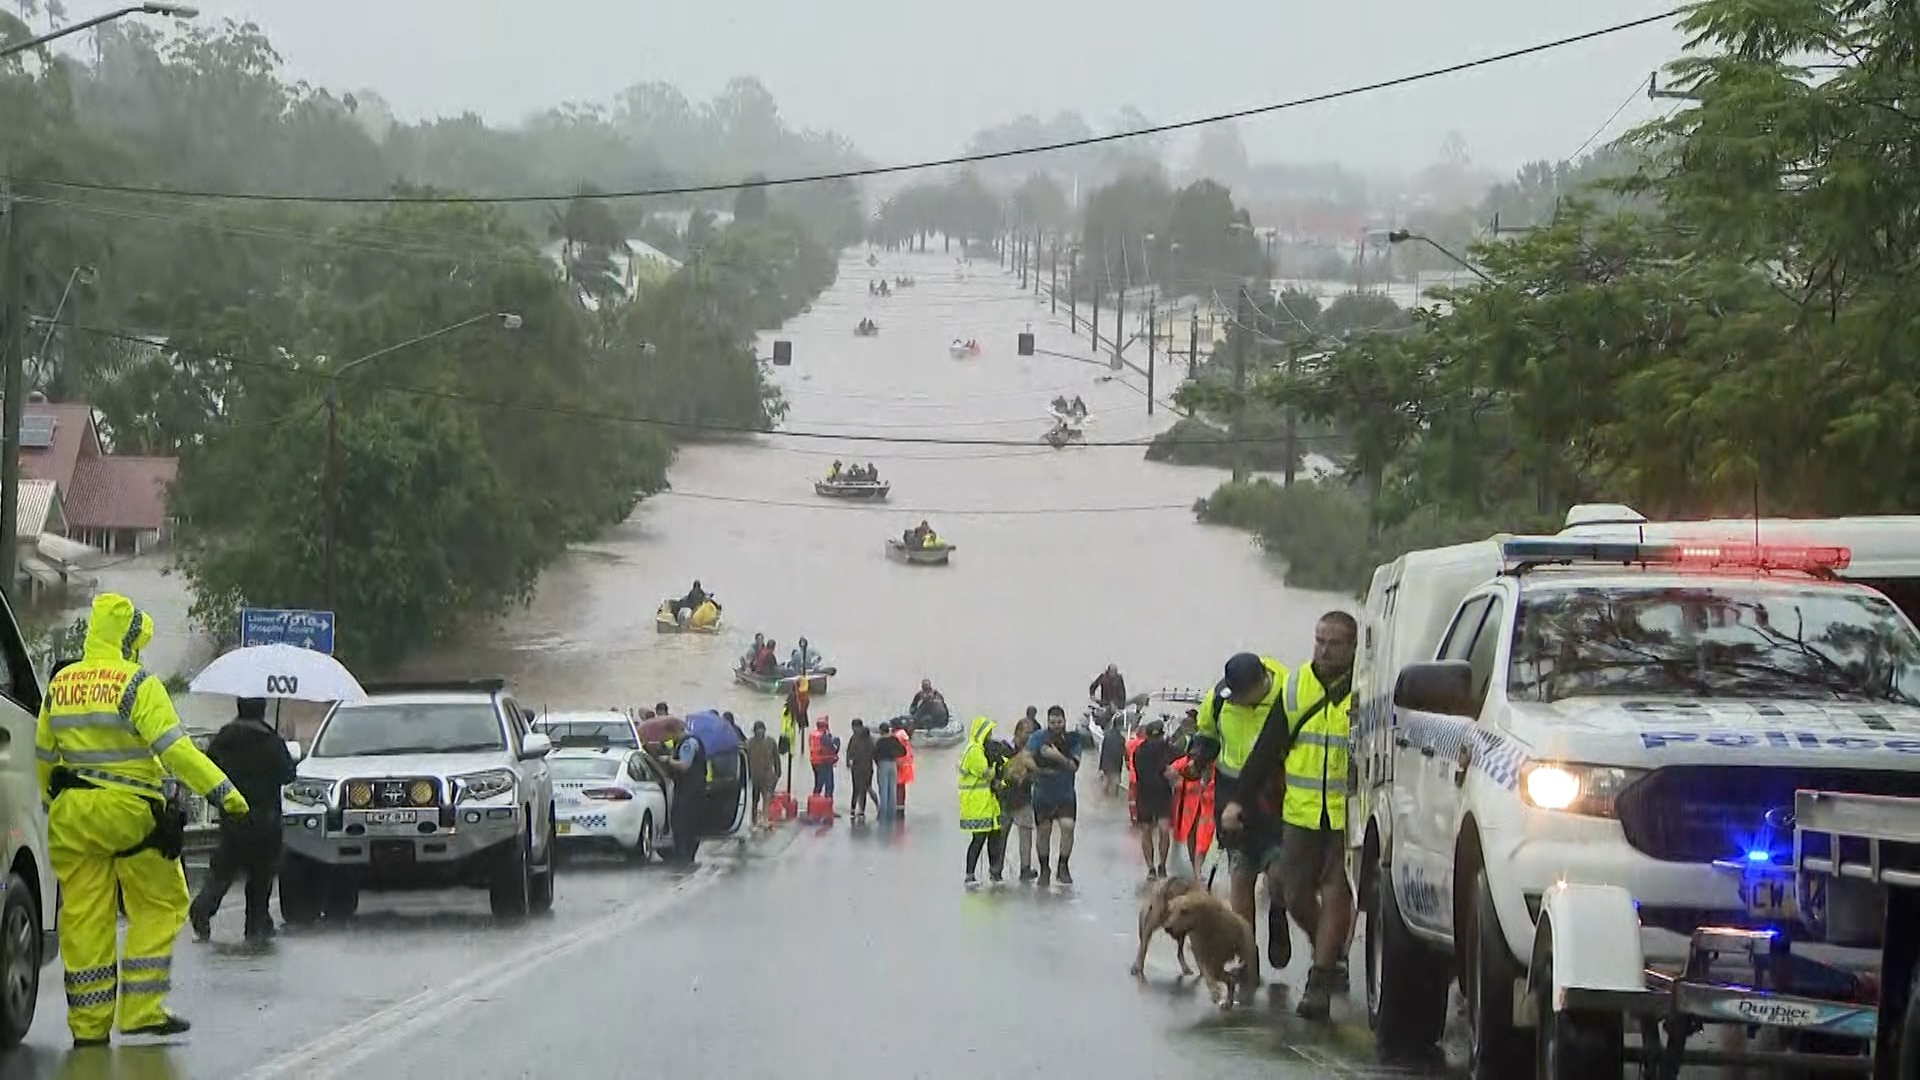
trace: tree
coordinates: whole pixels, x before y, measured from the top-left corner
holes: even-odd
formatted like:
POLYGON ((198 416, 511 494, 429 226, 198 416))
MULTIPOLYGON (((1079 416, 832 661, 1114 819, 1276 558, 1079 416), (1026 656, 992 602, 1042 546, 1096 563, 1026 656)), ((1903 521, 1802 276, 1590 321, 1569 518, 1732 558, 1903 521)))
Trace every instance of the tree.
POLYGON ((752 222, 764 219, 768 209, 768 196, 766 188, 760 185, 766 179, 764 175, 756 173, 746 179, 751 186, 743 187, 736 192, 733 213, 735 220, 752 222))
POLYGON ((1249 170, 1248 155, 1236 124, 1229 121, 1207 125, 1200 129, 1191 166, 1192 175, 1197 179, 1210 179, 1229 189, 1234 189, 1245 183, 1249 170))
POLYGON ((1031 173, 1011 195, 1012 210, 1017 223, 1025 229, 1039 228, 1056 234, 1071 224, 1071 213, 1066 194, 1052 177, 1044 173, 1031 173))

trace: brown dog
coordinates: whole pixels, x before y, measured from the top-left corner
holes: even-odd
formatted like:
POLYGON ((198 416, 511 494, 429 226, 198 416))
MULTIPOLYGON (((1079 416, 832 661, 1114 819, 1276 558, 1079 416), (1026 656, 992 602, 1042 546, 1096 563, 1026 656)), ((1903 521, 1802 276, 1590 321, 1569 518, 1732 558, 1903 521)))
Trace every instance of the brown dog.
POLYGON ((1245 982, 1249 971, 1259 962, 1254 928, 1221 900, 1202 890, 1191 890, 1169 901, 1165 929, 1171 935, 1189 940, 1196 963, 1214 1001, 1223 1009, 1230 1008, 1234 1002, 1236 984, 1245 982), (1235 974, 1227 972, 1228 961, 1238 958, 1241 966, 1235 974))
POLYGON ((1150 887, 1141 905, 1138 924, 1139 934, 1138 951, 1131 972, 1136 978, 1144 978, 1144 966, 1150 940, 1156 932, 1165 931, 1177 942, 1176 954, 1183 977, 1195 974, 1186 959, 1186 941, 1184 936, 1172 933, 1167 926, 1171 901, 1192 891, 1205 891, 1201 884, 1191 879, 1175 877, 1157 882, 1150 887))

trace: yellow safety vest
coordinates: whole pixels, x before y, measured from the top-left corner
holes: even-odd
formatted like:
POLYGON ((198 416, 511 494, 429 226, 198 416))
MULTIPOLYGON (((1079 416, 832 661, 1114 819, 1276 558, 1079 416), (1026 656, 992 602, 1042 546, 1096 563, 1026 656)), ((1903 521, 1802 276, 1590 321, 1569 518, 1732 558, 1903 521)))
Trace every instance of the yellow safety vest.
POLYGON ((1230 777, 1238 776, 1270 714, 1288 676, 1286 667, 1271 658, 1261 657, 1262 662, 1272 677, 1272 684, 1267 694, 1257 702, 1217 702, 1218 687, 1210 691, 1202 704, 1197 724, 1198 733, 1215 741, 1220 748, 1216 764, 1220 771, 1230 777))
MULTIPOLYGON (((1350 756, 1350 720, 1351 689, 1340 700, 1330 702, 1299 728, 1284 763, 1285 789, 1281 816, 1286 823, 1306 828, 1344 830, 1350 756)), ((1326 691, 1307 663, 1293 670, 1284 683, 1284 706, 1291 731, 1305 710, 1320 704, 1326 691)))
POLYGON ((992 833, 1001 826, 1001 804, 992 786, 993 770, 986 753, 986 742, 994 729, 993 723, 985 717, 978 717, 972 722, 968 744, 958 763, 959 814, 961 830, 971 833, 992 833))
POLYGON ((47 798, 53 769, 60 765, 84 781, 153 798, 164 798, 163 779, 169 771, 217 807, 234 789, 223 772, 194 745, 179 720, 164 685, 138 663, 139 652, 152 638, 152 620, 123 596, 108 593, 95 598, 81 660, 58 673, 48 685, 36 727, 36 767, 43 798, 47 798))

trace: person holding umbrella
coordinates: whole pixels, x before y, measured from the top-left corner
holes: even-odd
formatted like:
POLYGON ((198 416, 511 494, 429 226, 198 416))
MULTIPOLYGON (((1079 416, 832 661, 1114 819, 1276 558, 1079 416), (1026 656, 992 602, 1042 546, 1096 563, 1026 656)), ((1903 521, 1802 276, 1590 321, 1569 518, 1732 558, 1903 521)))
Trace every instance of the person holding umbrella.
POLYGON ((211 921, 238 876, 246 878, 244 936, 249 943, 265 944, 275 932, 269 908, 281 849, 281 788, 295 779, 296 764, 284 741, 267 722, 265 698, 239 698, 235 717, 213 737, 206 753, 244 795, 253 811, 240 819, 221 817, 218 844, 210 858, 209 873, 188 912, 197 941, 208 941, 211 936, 211 921))

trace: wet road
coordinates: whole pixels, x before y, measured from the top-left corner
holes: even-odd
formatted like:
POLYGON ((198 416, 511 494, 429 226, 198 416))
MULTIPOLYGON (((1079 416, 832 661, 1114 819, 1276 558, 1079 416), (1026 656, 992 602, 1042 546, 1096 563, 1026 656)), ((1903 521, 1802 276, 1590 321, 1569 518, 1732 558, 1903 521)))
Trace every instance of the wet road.
MULTIPOLYGON (((30 1057, 13 1059, 0 1077, 291 1078, 457 1075, 473 1080, 614 1074, 875 1080, 1036 1076, 1083 1070, 1091 1075, 1244 1078, 1396 1075, 1373 1067, 1360 1001, 1340 1003, 1330 1030, 1295 1020, 1288 995, 1265 992, 1254 1007, 1222 1015, 1193 983, 1180 984, 1168 941, 1156 941, 1145 984, 1129 977, 1141 866, 1119 802, 1100 798, 1090 766, 1080 780, 1084 821, 1074 857, 1076 886, 1045 891, 1015 884, 965 891, 960 881, 965 840, 954 822, 951 752, 926 752, 904 827, 786 827, 767 839, 705 852, 696 871, 579 860, 562 868, 554 914, 516 927, 495 925, 480 893, 366 898, 352 928, 286 933, 269 954, 242 949, 234 904, 218 920, 213 944, 181 943, 173 1005, 196 1021, 195 1031, 165 1052, 64 1052, 58 989, 45 986, 30 1057)), ((1304 976, 1303 956, 1284 979, 1297 986, 1304 976)))
MULTIPOLYGON (((934 677, 962 716, 985 712, 1009 722, 1025 704, 1061 703, 1076 713, 1087 682, 1107 661, 1119 662, 1135 690, 1208 683, 1233 650, 1303 654, 1315 615, 1347 598, 1289 592, 1242 533, 1196 526, 1187 507, 1220 480, 1217 472, 1145 464, 1138 449, 1047 449, 1037 444, 1054 393, 1087 399, 1091 440, 1143 439, 1172 417, 1146 417, 1137 376, 1101 382, 1106 368, 1054 357, 1017 358, 1014 337, 1031 320, 1041 348, 1084 357, 1089 351, 989 265, 956 282, 949 257, 891 258, 874 272, 850 260, 840 285, 781 335, 794 341, 789 430, 1003 440, 1018 445, 958 447, 772 439, 687 449, 671 474, 675 489, 547 573, 532 607, 414 663, 410 674, 510 674, 527 704, 574 708, 654 702, 734 708, 744 723, 773 717, 773 702, 732 688, 729 664, 756 628, 788 644, 804 633, 843 670, 813 715, 884 717, 900 710, 920 676, 934 677), (718 640, 657 636, 647 624, 658 599, 698 576, 726 602, 731 632, 718 640), (877 510, 817 501, 809 485, 833 459, 875 461, 894 486, 894 504, 877 510), (960 550, 949 569, 910 568, 884 561, 881 541, 925 516, 960 550), (880 273, 916 275, 919 287, 869 302, 864 282, 880 273), (955 362, 945 348, 955 336, 981 339, 982 358, 955 362), (851 326, 868 313, 883 327, 879 339, 854 339, 851 326)), ((554 915, 515 927, 494 924, 482 893, 367 898, 352 928, 287 935, 270 955, 238 949, 237 892, 206 947, 182 941, 174 1003, 197 1027, 168 1053, 67 1054, 57 968, 50 968, 30 1048, 0 1063, 0 1080, 17 1076, 227 1077, 546 1076, 686 1070, 750 1077, 1013 1076, 1082 1068, 1108 1075, 1259 1076, 1359 1073, 1370 1052, 1363 1019, 1318 1032, 1292 1019, 1290 1000, 1223 1019, 1195 989, 1175 989, 1165 941, 1144 989, 1127 976, 1141 868, 1118 803, 1102 804, 1083 776, 1084 825, 1072 891, 1010 887, 967 894, 959 883, 965 839, 954 824, 953 751, 925 753, 907 827, 897 832, 788 829, 735 855, 715 850, 692 876, 616 863, 563 869, 554 915)), ((1164 365, 1161 394, 1169 393, 1183 365, 1164 365)))

